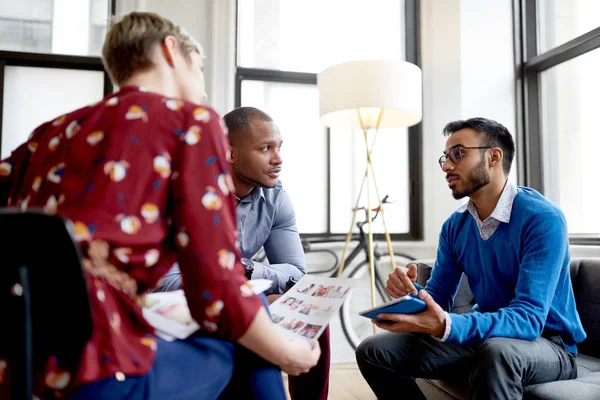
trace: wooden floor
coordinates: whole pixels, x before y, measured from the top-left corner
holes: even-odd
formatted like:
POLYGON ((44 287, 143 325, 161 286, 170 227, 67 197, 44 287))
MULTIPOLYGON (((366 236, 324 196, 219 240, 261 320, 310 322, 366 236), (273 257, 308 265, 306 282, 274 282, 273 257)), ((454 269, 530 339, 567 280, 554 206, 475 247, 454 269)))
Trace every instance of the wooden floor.
MULTIPOLYGON (((375 400, 377 399, 360 373, 356 364, 334 364, 331 366, 330 377, 329 400, 375 400)), ((284 376, 284 381, 287 390, 287 377, 284 376)))

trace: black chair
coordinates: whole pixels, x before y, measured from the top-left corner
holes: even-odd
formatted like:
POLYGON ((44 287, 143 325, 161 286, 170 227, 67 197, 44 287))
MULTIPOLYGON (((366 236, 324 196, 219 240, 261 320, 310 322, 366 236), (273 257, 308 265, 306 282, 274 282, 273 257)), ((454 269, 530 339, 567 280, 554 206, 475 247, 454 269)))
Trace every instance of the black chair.
POLYGON ((61 218, 34 211, 23 212, 18 209, 0 209, 0 302, 3 312, 0 334, 0 358, 8 359, 11 393, 11 399, 32 399, 33 371, 43 366, 49 355, 55 355, 63 368, 74 370, 78 367, 82 351, 92 332, 92 321, 79 249, 70 232, 69 223, 61 218))

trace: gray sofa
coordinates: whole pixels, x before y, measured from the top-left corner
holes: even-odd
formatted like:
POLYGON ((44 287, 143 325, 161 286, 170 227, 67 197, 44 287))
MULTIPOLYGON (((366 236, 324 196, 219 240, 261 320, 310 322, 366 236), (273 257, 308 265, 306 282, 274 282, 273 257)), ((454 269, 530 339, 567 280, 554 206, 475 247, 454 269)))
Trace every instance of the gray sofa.
MULTIPOLYGON (((571 259, 571 275, 578 311, 588 338, 578 345, 578 355, 577 359, 578 375, 577 379, 526 386, 524 399, 565 400, 600 400, 600 258, 571 259)), ((467 388, 467 382, 448 382, 439 380, 417 379, 417 383, 428 400, 447 399, 453 400, 466 398, 467 388)), ((451 312, 464 313, 470 312, 475 302, 470 290, 467 280, 464 276, 451 312)), ((431 274, 433 260, 417 260, 418 270, 417 282, 424 286, 431 274)))

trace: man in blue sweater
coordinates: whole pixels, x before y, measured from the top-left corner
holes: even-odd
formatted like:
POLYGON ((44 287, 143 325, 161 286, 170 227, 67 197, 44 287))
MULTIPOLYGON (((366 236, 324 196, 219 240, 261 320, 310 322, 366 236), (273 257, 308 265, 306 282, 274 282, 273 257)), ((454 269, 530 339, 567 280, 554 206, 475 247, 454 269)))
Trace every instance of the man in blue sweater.
MULTIPOLYGON (((482 118, 450 122, 445 128, 446 148, 439 161, 454 199, 469 197, 469 202, 452 214, 442 226, 436 261, 428 285, 417 294, 427 305, 427 311, 413 315, 387 314, 379 316, 388 321, 376 324, 387 332, 370 337, 359 346, 356 355, 361 372, 379 399, 424 399, 414 380, 418 377, 468 383, 468 399, 522 399, 524 385, 576 378, 576 344, 586 337, 577 312, 570 278, 568 233, 564 215, 559 208, 532 189, 513 186, 507 181, 515 151, 513 140, 508 130, 497 122, 482 118), (455 314, 450 312, 463 272, 467 277, 476 302, 470 314, 455 314)), ((397 267, 387 281, 387 292, 395 298, 411 293, 415 294, 416 265, 397 267)))

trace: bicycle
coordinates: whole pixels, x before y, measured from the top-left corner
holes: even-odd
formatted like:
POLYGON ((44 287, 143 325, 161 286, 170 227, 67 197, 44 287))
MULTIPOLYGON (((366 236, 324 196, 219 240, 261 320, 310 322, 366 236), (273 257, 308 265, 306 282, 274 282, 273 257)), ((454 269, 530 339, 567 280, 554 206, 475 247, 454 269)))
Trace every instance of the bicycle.
MULTIPOLYGON (((354 351, 363 339, 373 334, 373 326, 371 321, 359 315, 360 312, 372 307, 368 239, 364 227, 367 223, 368 214, 365 206, 358 209, 365 211, 365 220, 356 222, 359 231, 358 238, 359 243, 352 251, 346 260, 346 265, 350 265, 362 250, 365 254, 365 259, 353 268, 349 274, 349 278, 359 279, 345 301, 339 311, 342 328, 345 336, 354 351)), ((392 271, 392 264, 390 254, 379 252, 376 244, 373 252, 374 258, 375 286, 376 291, 375 296, 377 305, 389 302, 392 298, 385 290, 387 277, 392 271)), ((405 266, 416 259, 410 255, 405 253, 394 252, 394 265, 399 266, 405 266)), ((371 210, 376 213, 372 218, 372 222, 376 219, 380 211, 379 207, 371 210)), ((388 196, 385 196, 381 203, 386 204, 388 196)))
MULTIPOLYGON (((355 247, 351 250, 345 260, 344 276, 361 280, 354 287, 339 310, 340 320, 345 337, 352 348, 356 349, 359 343, 367 337, 373 334, 372 322, 358 313, 372 307, 371 298, 371 289, 369 269, 369 259, 368 232, 365 232, 365 225, 368 225, 367 217, 368 213, 366 207, 360 207, 358 211, 365 211, 365 220, 356 222, 358 233, 352 235, 351 242, 358 242, 355 247), (351 265, 359 256, 364 251, 364 259, 355 266, 351 265)), ((307 266, 312 264, 309 260, 310 254, 318 255, 319 263, 329 266, 323 269, 309 269, 306 273, 315 274, 322 274, 332 278, 336 277, 340 261, 338 256, 333 250, 325 248, 314 248, 313 245, 327 243, 340 243, 346 240, 345 234, 321 238, 306 238, 302 239, 303 250, 307 256, 307 266), (323 258, 329 258, 332 262, 324 262, 323 258)), ((392 300, 385 290, 387 276, 392 270, 390 253, 379 251, 375 241, 374 254, 376 301, 378 305, 392 300)), ((404 253, 394 253, 394 261, 396 265, 404 266, 416 258, 404 253)), ((267 257, 262 250, 253 259, 263 262, 267 257)), ((371 209, 375 213, 372 219, 372 223, 379 216, 380 208, 371 209)), ((382 204, 390 204, 386 195, 382 200, 382 204)))

